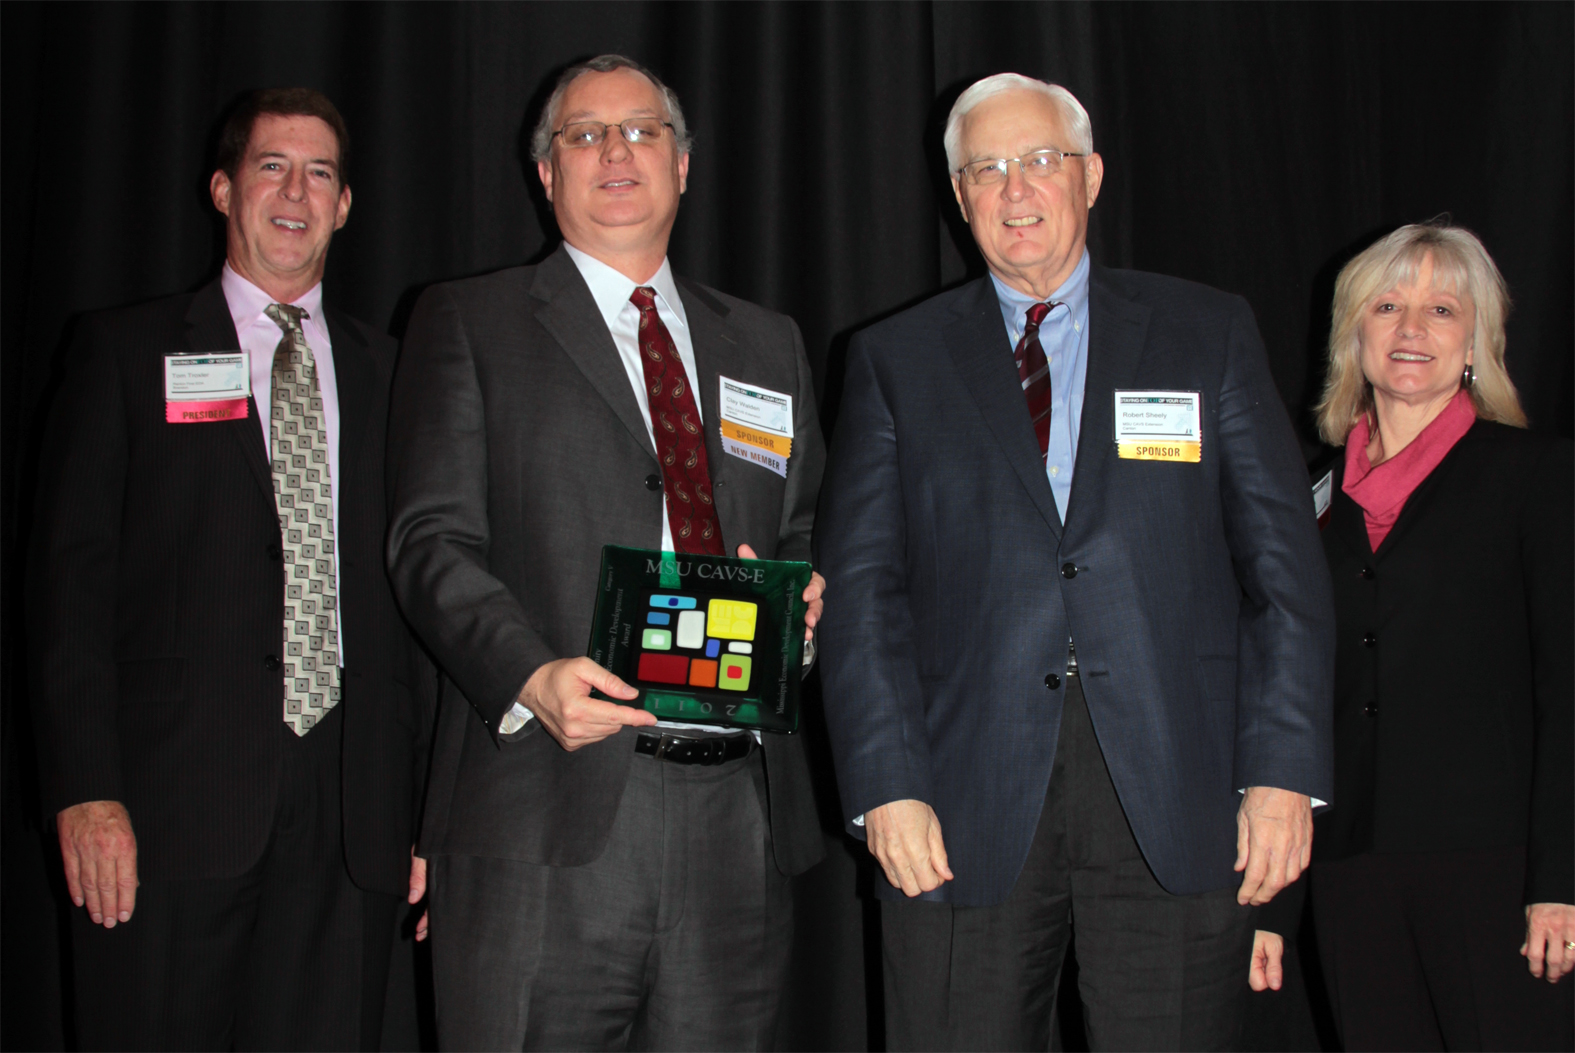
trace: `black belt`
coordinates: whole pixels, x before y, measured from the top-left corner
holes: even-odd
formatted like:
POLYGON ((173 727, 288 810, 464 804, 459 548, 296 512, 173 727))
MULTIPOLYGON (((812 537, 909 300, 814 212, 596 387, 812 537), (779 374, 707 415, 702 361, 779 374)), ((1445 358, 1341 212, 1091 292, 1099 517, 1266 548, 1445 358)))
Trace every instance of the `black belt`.
POLYGON ((642 732, 635 739, 635 753, 680 764, 712 766, 747 757, 756 744, 755 739, 748 733, 733 736, 700 738, 642 732))

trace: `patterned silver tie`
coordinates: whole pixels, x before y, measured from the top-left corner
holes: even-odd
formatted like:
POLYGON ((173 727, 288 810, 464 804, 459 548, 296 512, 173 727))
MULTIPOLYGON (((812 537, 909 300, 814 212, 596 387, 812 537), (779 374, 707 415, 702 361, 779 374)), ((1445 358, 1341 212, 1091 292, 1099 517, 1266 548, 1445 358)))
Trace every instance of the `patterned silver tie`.
POLYGON ((286 591, 284 614, 284 722, 299 736, 305 735, 341 700, 332 490, 328 458, 327 431, 313 353, 301 328, 302 308, 274 303, 264 311, 284 332, 273 359, 270 429, 273 484, 281 531, 286 591))

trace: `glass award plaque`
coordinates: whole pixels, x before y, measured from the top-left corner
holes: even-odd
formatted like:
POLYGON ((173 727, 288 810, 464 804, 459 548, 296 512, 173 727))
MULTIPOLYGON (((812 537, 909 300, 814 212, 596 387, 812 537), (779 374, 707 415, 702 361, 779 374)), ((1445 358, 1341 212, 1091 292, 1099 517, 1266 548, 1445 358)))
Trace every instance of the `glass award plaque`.
POLYGON ((592 696, 646 710, 665 720, 789 733, 797 730, 806 608, 802 595, 812 576, 810 563, 682 554, 604 545, 588 656, 641 692, 635 700, 608 699, 597 691, 592 696))

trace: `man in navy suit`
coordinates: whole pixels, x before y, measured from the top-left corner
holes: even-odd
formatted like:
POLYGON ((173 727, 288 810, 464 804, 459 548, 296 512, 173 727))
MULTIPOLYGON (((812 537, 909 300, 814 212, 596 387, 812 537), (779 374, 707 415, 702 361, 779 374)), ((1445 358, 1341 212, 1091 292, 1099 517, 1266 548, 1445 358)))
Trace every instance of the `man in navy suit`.
POLYGON ((901 1048, 1049 1048, 1059 971, 1072 928, 1092 1048, 1229 1048, 1237 1039, 1249 965, 1270 966, 1278 937, 1254 933, 1253 914, 1307 866, 1314 807, 1330 800, 1333 613, 1304 467, 1245 301, 1180 279, 1094 266, 1084 242, 1103 173, 1085 110, 1066 89, 1006 73, 980 81, 958 97, 944 136, 956 197, 991 272, 855 336, 817 530, 821 568, 840 601, 823 620, 824 696, 846 818, 881 863, 888 1046, 901 1048))

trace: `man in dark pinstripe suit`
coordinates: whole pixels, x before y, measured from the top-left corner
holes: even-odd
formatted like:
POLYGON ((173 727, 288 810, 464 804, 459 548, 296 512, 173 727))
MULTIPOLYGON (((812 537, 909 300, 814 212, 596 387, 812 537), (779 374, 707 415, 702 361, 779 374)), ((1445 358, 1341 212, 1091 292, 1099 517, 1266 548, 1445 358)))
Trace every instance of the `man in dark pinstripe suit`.
POLYGON ((214 203, 227 220, 227 260, 221 277, 196 292, 83 319, 44 445, 32 585, 33 652, 45 802, 56 816, 73 913, 78 1040, 83 1048, 378 1048, 396 911, 406 889, 425 718, 407 684, 410 647, 382 570, 384 437, 394 342, 323 303, 322 278, 329 242, 349 213, 344 122, 327 98, 303 88, 253 93, 226 123, 211 184, 214 203))

